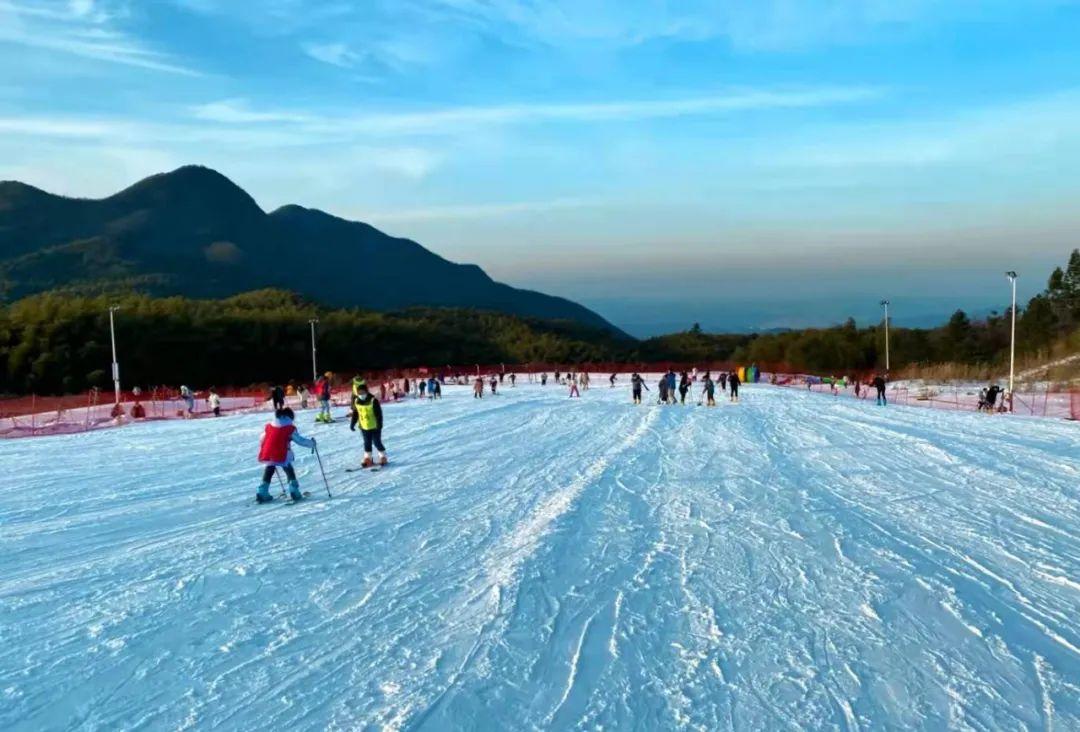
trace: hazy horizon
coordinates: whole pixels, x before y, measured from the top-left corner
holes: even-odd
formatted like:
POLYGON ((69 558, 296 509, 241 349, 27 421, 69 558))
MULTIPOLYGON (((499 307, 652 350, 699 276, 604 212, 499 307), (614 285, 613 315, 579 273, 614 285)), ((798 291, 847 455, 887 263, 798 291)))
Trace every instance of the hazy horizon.
POLYGON ((954 2, 929 0, 736 3, 704 0, 671 6, 649 2, 377 0, 359 7, 333 0, 268 0, 255 6, 214 0, 167 0, 151 4, 117 0, 0 1, 0 179, 18 179, 64 195, 103 197, 150 174, 192 163, 210 165, 239 183, 267 210, 291 202, 368 222, 394 235, 409 237, 450 260, 477 263, 499 281, 576 299, 637 336, 690 327, 736 331, 875 320, 883 297, 893 300, 897 323, 937 323, 958 307, 978 314, 1008 306, 1004 270, 1017 269, 1025 301, 1079 242, 1080 140, 1080 3, 1061 0, 954 2))

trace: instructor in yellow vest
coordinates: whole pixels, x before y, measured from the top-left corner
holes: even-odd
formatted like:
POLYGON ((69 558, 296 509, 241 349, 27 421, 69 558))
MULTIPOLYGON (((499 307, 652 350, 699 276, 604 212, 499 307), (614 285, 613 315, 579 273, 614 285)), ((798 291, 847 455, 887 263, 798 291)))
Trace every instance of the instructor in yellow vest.
POLYGON ((364 440, 364 456, 362 467, 366 468, 374 466, 374 462, 372 458, 372 448, 377 449, 379 453, 379 465, 387 465, 388 461, 381 437, 383 422, 381 406, 378 400, 369 391, 365 381, 358 377, 353 380, 353 412, 350 428, 354 431, 358 423, 364 440))

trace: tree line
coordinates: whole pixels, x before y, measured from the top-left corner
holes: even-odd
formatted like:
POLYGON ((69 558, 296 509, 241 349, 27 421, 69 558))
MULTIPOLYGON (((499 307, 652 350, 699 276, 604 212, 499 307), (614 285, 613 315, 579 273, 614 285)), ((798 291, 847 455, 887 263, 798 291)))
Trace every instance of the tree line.
MULTIPOLYGON (((875 370, 883 366, 884 339, 881 325, 859 328, 852 319, 839 326, 766 334, 710 334, 695 326, 685 331, 636 342, 570 321, 549 321, 467 309, 418 308, 394 313, 324 308, 287 291, 261 290, 221 300, 202 300, 179 297, 156 298, 133 292, 91 295, 59 291, 30 296, 0 309, 0 393, 74 393, 111 384, 108 306, 117 305, 116 332, 124 384, 147 387, 158 384, 232 385, 303 380, 311 374, 310 319, 318 318, 319 367, 344 373, 426 366, 545 362, 571 365, 605 361, 701 363, 715 361, 785 365, 794 370, 825 374, 875 370)), ((1011 312, 1007 310, 976 321, 960 310, 938 328, 890 328, 891 366, 948 362, 967 364, 999 362, 1007 355, 1011 312)), ((1045 291, 1033 298, 1018 316, 1018 348, 1021 353, 1035 353, 1080 326, 1080 251, 1073 251, 1067 265, 1052 272, 1045 291)))

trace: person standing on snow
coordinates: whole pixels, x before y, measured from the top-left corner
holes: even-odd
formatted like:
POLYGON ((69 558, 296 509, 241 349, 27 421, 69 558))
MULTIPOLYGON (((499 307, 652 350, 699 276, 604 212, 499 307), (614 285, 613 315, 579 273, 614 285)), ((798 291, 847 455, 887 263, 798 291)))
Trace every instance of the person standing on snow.
POLYGON ((728 379, 728 385, 730 392, 730 401, 734 402, 738 402, 739 398, 738 391, 741 382, 737 373, 738 372, 730 372, 728 379))
POLYGON ((510 383, 512 388, 516 387, 516 373, 510 373, 509 377, 510 383))
POLYGON ((319 379, 315 386, 315 390, 320 407, 320 410, 314 421, 328 423, 333 421, 331 410, 331 372, 326 372, 323 377, 319 379))
POLYGON ((703 388, 706 399, 706 406, 716 406, 715 397, 715 384, 708 373, 704 377, 703 388))
POLYGON ((687 393, 691 386, 690 376, 684 371, 681 376, 679 387, 680 403, 684 406, 687 393))
POLYGON ((429 391, 433 391, 433 399, 441 399, 441 382, 437 379, 433 379, 429 391))
POLYGON ((290 498, 295 501, 303 497, 292 465, 294 458, 290 445, 294 443, 314 450, 316 445, 315 438, 306 438, 300 435, 293 423, 295 413, 287 407, 277 411, 273 421, 266 425, 259 452, 259 462, 265 466, 261 483, 258 488, 256 498, 257 503, 265 503, 274 500, 269 492, 270 482, 279 466, 284 472, 288 480, 290 498))
POLYGON ((876 390, 876 402, 878 406, 887 406, 886 387, 886 380, 884 376, 878 373, 873 380, 872 384, 876 390))
POLYGON ((186 417, 190 418, 194 416, 194 407, 195 403, 194 394, 185 384, 180 387, 180 397, 184 402, 186 406, 186 417))
POLYGON ((569 397, 571 398, 576 397, 580 398, 580 392, 578 388, 578 380, 576 376, 567 380, 570 382, 570 386, 569 397))
POLYGON ((986 391, 985 401, 986 405, 986 411, 994 413, 998 395, 1004 391, 1001 387, 996 384, 992 384, 986 391))
POLYGON ((215 417, 219 417, 221 414, 221 400, 214 387, 211 387, 206 400, 208 405, 215 417))
POLYGON ((548 373, 544 372, 541 375, 541 386, 546 386, 547 380, 547 374, 548 373))
POLYGON ((632 396, 633 404, 641 404, 642 396, 642 388, 648 389, 640 375, 636 372, 631 376, 632 396))
POLYGON ((474 398, 482 398, 484 389, 484 382, 481 376, 477 376, 474 382, 474 398))
POLYGON ((617 373, 612 373, 609 378, 609 383, 611 388, 614 388, 616 381, 617 377, 617 373))
POLYGON ((496 375, 492 374, 490 378, 490 387, 492 395, 496 395, 497 393, 498 379, 496 375))
POLYGON ((426 381, 422 379, 417 379, 417 386, 419 398, 424 398, 427 385, 426 381))
POLYGON ((272 402, 272 407, 275 412, 285 407, 285 396, 283 388, 279 385, 275 385, 270 392, 270 399, 272 402))
POLYGON ((663 404, 668 404, 668 380, 666 375, 660 377, 658 384, 658 403, 663 404))
POLYGON ((720 372, 720 384, 721 392, 725 392, 727 389, 728 376, 727 372, 720 372))
POLYGON ((381 437, 383 426, 383 415, 380 403, 369 391, 366 382, 360 380, 356 387, 356 396, 354 396, 353 403, 364 444, 364 458, 361 466, 365 468, 375 466, 371 455, 373 446, 379 453, 379 465, 388 465, 386 453, 381 437))
POLYGON ((666 377, 668 382, 667 387, 668 395, 671 402, 675 403, 675 395, 677 387, 677 377, 673 370, 668 370, 666 377))

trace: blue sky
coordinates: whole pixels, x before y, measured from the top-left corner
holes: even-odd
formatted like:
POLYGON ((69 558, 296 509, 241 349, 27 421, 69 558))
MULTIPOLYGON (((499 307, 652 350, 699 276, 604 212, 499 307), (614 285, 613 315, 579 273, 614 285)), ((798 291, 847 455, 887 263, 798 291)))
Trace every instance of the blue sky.
POLYGON ((267 210, 291 201, 370 222, 391 233, 411 237, 452 260, 476 262, 500 280, 575 298, 639 335, 685 327, 696 321, 712 329, 768 328, 876 318, 881 297, 891 298, 898 321, 926 322, 963 307, 978 313, 1004 304, 1007 268, 1021 272, 1021 294, 1032 295, 1080 237, 1080 3, 1049 0, 745 0, 575 0, 266 0, 260 3, 223 0, 0 0, 0 174, 69 195, 104 196, 146 175, 190 163, 210 164, 247 189, 267 210))

